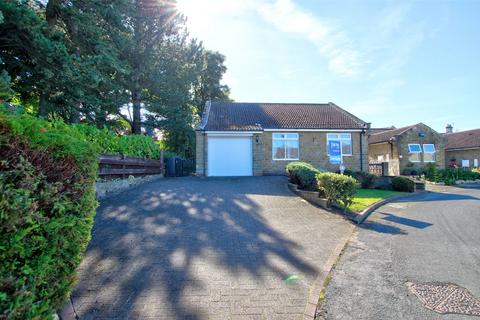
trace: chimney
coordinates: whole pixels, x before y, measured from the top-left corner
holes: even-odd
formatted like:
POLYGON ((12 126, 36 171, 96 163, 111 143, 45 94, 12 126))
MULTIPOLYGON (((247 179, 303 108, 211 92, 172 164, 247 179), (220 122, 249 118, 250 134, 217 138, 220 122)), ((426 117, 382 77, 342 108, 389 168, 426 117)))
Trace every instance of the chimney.
POLYGON ((446 133, 452 133, 453 131, 453 126, 451 124, 447 124, 445 129, 446 131, 446 133))

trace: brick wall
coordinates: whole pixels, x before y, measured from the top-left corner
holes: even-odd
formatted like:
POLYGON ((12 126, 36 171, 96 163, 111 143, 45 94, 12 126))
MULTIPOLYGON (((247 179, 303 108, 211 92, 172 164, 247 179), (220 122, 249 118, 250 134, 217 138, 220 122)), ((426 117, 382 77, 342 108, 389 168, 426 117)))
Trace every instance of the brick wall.
POLYGON ((205 173, 206 164, 208 157, 206 145, 206 141, 205 136, 203 131, 196 131, 196 174, 199 175, 204 175, 205 173))
POLYGON ((473 167, 474 163, 474 159, 478 159, 479 164, 480 162, 480 148, 475 149, 466 150, 446 151, 445 154, 445 165, 446 163, 447 167, 452 159, 456 159, 457 164, 461 167, 461 160, 469 160, 470 167, 473 167))
POLYGON ((420 124, 405 133, 397 137, 396 145, 398 149, 400 168, 400 173, 403 173, 404 169, 411 164, 417 168, 422 168, 429 162, 423 162, 423 152, 421 155, 422 162, 411 163, 409 160, 409 155, 408 144, 417 143, 421 145, 423 151, 423 144, 434 144, 436 149, 436 163, 439 168, 445 168, 445 140, 443 136, 425 125, 420 124), (419 137, 419 133, 424 133, 423 137, 419 137))
MULTIPOLYGON (((315 132, 299 131, 299 161, 309 162, 316 167, 331 171, 338 171, 339 165, 333 165, 329 163, 329 158, 327 154, 327 132, 315 132)), ((284 160, 272 160, 272 132, 263 132, 263 152, 264 156, 263 165, 263 174, 285 174, 285 166, 292 161, 284 160)), ((352 132, 352 156, 344 156, 344 165, 350 170, 359 171, 361 167, 360 162, 360 132, 352 132)), ((363 170, 368 171, 368 147, 366 135, 362 135, 363 153, 363 170)))
POLYGON ((254 134, 252 138, 253 153, 253 175, 255 176, 259 176, 263 175, 263 167, 264 151, 263 134, 261 133, 257 133, 259 134, 254 134))

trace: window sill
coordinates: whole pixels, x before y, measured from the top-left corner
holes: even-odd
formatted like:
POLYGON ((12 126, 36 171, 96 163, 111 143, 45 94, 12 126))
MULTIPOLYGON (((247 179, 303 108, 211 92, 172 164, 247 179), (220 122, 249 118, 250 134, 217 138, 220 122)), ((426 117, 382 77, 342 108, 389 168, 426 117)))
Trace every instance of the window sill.
POLYGON ((297 158, 295 159, 271 159, 274 161, 298 161, 301 159, 297 158))

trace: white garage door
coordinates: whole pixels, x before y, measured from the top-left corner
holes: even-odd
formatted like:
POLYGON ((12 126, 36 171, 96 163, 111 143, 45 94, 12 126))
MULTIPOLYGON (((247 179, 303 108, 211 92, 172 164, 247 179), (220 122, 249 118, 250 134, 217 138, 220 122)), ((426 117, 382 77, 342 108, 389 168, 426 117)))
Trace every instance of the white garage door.
POLYGON ((252 138, 243 136, 241 137, 221 136, 217 137, 211 135, 208 139, 208 176, 248 176, 252 175, 252 164, 253 160, 252 155, 252 138))

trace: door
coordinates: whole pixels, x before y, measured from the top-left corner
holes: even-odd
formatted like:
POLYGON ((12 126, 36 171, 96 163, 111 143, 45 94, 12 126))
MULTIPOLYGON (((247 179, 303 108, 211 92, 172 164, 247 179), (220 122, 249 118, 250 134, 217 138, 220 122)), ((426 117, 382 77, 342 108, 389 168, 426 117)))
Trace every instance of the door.
POLYGON ((252 176, 252 171, 253 158, 252 155, 252 136, 246 136, 234 137, 232 136, 208 136, 208 172, 208 176, 252 176))

